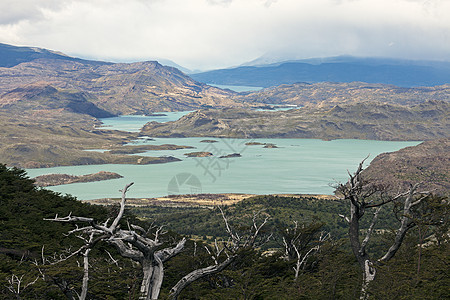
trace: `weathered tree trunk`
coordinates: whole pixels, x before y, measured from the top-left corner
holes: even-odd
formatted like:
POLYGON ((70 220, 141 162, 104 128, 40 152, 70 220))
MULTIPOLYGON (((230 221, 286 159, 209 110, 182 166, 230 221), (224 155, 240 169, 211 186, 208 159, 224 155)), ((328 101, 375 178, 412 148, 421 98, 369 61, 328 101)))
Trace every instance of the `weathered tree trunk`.
POLYGON ((363 280, 361 289, 360 300, 366 300, 368 296, 367 292, 369 285, 375 278, 376 273, 376 269, 374 268, 372 263, 368 260, 366 260, 364 266, 364 270, 362 275, 363 280))
POLYGON ((139 299, 145 300, 148 299, 149 294, 150 290, 151 279, 153 274, 153 265, 151 260, 147 259, 142 259, 141 264, 143 275, 140 290, 140 295, 139 299))
POLYGON ((363 300, 367 299, 368 294, 367 293, 368 287, 371 281, 373 281, 375 277, 375 269, 373 268, 365 249, 361 244, 359 234, 360 234, 359 221, 359 209, 351 202, 351 215, 349 227, 349 235, 352 251, 358 262, 362 271, 362 284, 361 288, 360 299, 363 300))
POLYGON ((84 268, 83 273, 82 290, 79 299, 81 300, 85 300, 87 295, 88 288, 89 274, 89 252, 92 250, 90 249, 86 249, 83 255, 83 264, 84 268))
POLYGON ((150 284, 151 284, 149 291, 150 292, 147 298, 148 300, 152 299, 158 299, 163 280, 164 276, 164 270, 163 263, 160 258, 155 255, 155 259, 153 262, 153 267, 150 284))

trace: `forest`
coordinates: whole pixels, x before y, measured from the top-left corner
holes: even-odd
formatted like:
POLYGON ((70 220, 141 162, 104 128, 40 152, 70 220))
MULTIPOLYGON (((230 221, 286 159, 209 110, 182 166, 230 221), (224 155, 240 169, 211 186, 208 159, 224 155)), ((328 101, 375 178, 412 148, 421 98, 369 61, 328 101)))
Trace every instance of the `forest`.
POLYGON ((336 201, 307 197, 256 196, 230 206, 177 208, 155 206, 132 208, 126 207, 126 191, 133 188, 132 183, 121 188, 122 202, 115 206, 99 206, 83 203, 72 197, 36 187, 24 170, 0 166, 0 298, 5 299, 441 299, 450 298, 449 261, 449 226, 448 198, 427 191, 425 187, 415 185, 404 191, 390 187, 373 184, 362 177, 361 166, 349 176, 349 182, 336 185, 336 201))

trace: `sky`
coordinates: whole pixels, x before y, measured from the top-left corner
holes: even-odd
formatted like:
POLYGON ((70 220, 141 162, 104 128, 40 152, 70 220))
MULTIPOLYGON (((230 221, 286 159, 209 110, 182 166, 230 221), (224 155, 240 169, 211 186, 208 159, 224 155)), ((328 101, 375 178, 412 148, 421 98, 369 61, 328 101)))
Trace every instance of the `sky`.
POLYGON ((344 55, 450 61, 450 0, 220 0, 0 0, 0 42, 14 45, 39 47, 60 51, 72 56, 119 62, 128 62, 162 58, 171 60, 186 68, 202 70, 235 66, 262 57, 268 61, 276 61, 344 55))

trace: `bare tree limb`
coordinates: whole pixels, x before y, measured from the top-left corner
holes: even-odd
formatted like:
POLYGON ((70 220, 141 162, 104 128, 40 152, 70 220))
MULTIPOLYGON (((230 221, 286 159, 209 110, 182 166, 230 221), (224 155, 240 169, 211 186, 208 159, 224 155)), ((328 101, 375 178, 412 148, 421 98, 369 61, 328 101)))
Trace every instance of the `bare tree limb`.
POLYGON ((177 299, 177 298, 184 288, 185 288, 190 284, 195 281, 208 275, 215 274, 222 271, 232 263, 236 259, 237 255, 234 255, 229 257, 221 263, 210 266, 193 271, 186 275, 175 284, 172 288, 170 292, 169 299, 177 299))
POLYGON ((366 236, 361 244, 360 254, 361 252, 361 254, 365 253, 365 249, 368 243, 375 226, 378 218, 378 215, 382 207, 381 206, 377 208, 376 207, 373 218, 368 230, 367 231, 366 236))
POLYGON ((130 186, 131 187, 134 183, 132 182, 128 184, 127 184, 122 191, 122 196, 120 206, 120 210, 118 214, 109 228, 113 233, 115 230, 123 215, 125 209, 126 195, 127 192, 130 186))

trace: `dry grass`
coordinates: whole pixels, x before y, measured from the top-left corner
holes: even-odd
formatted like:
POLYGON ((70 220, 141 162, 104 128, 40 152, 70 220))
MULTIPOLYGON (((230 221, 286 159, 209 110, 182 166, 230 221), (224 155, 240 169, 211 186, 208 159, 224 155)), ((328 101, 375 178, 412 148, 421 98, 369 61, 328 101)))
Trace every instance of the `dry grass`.
MULTIPOLYGON (((201 207, 211 207, 219 205, 232 205, 249 198, 256 196, 255 194, 245 194, 226 193, 222 194, 198 194, 178 195, 174 195, 162 197, 150 198, 131 198, 127 199, 127 205, 135 207, 148 206, 175 207, 188 207, 192 206, 201 207)), ((333 200, 337 199, 333 196, 329 195, 291 194, 277 194, 273 196, 302 198, 303 197, 313 197, 318 199, 333 200)), ((119 198, 102 198, 104 199, 88 200, 83 201, 96 205, 114 205, 119 204, 120 200, 119 198)))

